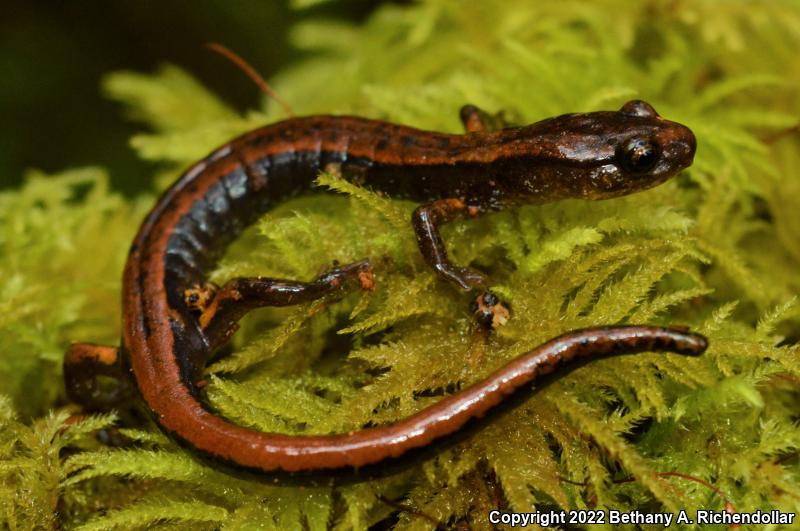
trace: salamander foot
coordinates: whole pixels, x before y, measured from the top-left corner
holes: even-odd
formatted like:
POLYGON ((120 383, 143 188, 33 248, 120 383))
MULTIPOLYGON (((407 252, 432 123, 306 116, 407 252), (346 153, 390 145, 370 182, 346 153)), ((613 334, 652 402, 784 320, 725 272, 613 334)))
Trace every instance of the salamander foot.
POLYGON ((480 324, 489 329, 496 329, 501 326, 505 325, 510 317, 510 310, 507 304, 503 302, 495 295, 489 292, 483 292, 476 297, 470 304, 470 310, 480 324))

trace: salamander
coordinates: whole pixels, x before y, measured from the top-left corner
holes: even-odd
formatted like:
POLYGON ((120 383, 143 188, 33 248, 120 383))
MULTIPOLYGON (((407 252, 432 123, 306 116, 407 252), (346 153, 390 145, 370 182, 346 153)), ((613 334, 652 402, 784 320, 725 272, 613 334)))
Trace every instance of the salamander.
POLYGON ((469 420, 483 415, 507 396, 563 363, 577 358, 645 351, 669 351, 696 355, 706 350, 705 338, 682 329, 635 326, 594 328, 566 333, 521 356, 480 381, 401 421, 342 434, 305 436, 264 433, 236 425, 212 413, 200 400, 203 367, 237 329, 237 321, 254 307, 296 305, 360 286, 371 290, 373 281, 369 259, 338 266, 307 282, 266 278, 235 278, 218 288, 205 279, 226 246, 260 215, 285 199, 313 189, 317 173, 327 168, 364 187, 421 203, 413 212, 412 223, 422 257, 443 280, 466 292, 478 293, 471 306, 480 322, 496 327, 508 317, 507 307, 486 289, 488 281, 482 272, 450 262, 438 227, 455 219, 473 217, 515 205, 548 202, 566 198, 605 199, 633 193, 660 184, 692 163, 697 141, 689 128, 661 118, 649 104, 635 99, 618 110, 563 115, 521 127, 492 127, 492 116, 471 105, 460 111, 466 134, 429 132, 387 122, 347 116, 316 116, 292 118, 248 132, 219 148, 187 170, 161 197, 143 222, 130 249, 123 277, 123 329, 120 349, 87 343, 72 344, 64 359, 65 384, 70 398, 90 409, 106 407, 137 393, 159 427, 182 443, 221 462, 256 471, 316 471, 361 467, 399 456, 458 430, 469 420), (97 376, 119 378, 119 387, 102 386, 97 376))

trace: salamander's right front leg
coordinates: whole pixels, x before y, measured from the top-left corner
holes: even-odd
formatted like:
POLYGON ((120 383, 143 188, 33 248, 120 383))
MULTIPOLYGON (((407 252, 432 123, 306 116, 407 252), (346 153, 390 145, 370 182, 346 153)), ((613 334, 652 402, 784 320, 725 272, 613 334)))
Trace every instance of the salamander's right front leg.
POLYGON ((238 328, 237 322, 249 312, 254 309, 267 306, 288 306, 313 301, 357 285, 366 290, 373 289, 373 279, 370 262, 366 259, 358 262, 336 267, 324 273, 310 282, 292 281, 270 278, 234 278, 218 289, 211 285, 200 288, 192 288, 186 291, 187 304, 200 312, 199 322, 209 342, 211 352, 224 345, 238 328))
POLYGON ((425 260, 440 276, 456 285, 463 290, 468 291, 482 287, 486 285, 486 277, 481 273, 473 269, 454 265, 448 258, 445 246, 438 229, 439 225, 470 215, 478 215, 478 208, 470 209, 464 200, 454 198, 438 200, 420 206, 412 213, 412 221, 418 245, 425 260))
MULTIPOLYGON (((439 200, 419 206, 411 216, 419 248, 426 262, 443 278, 456 285, 463 290, 468 291, 479 289, 485 290, 488 280, 484 274, 474 269, 455 265, 448 258, 445 246, 438 229, 439 225, 467 216, 477 216, 480 212, 480 208, 468 206, 464 200, 452 198, 439 200)), ((505 324, 509 316, 508 308, 493 294, 484 291, 473 300, 470 309, 482 325, 492 328, 505 324)))

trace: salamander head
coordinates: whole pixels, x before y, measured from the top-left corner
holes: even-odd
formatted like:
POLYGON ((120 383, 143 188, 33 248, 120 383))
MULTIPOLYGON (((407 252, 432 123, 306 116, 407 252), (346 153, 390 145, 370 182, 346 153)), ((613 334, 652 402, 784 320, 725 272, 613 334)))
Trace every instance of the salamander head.
MULTIPOLYGON (((625 104, 619 111, 611 112, 607 111, 559 116, 521 129, 525 142, 538 142, 544 146, 538 153, 547 161, 537 171, 547 173, 547 166, 552 168, 549 185, 557 196, 591 199, 603 199, 621 196, 658 185, 692 164, 696 146, 695 136, 686 126, 663 119, 647 102, 634 100, 625 104)), ((530 179, 531 186, 527 188, 532 198, 542 184, 530 179)))
POLYGON ((613 148, 613 155, 590 170, 582 187, 582 196, 591 199, 602 199, 624 195, 658 185, 692 164, 696 148, 696 139, 691 130, 680 124, 661 118, 650 104, 640 100, 627 102, 618 112, 599 118, 608 120, 608 141, 604 150, 608 155, 613 148))
POLYGON ((620 113, 642 121, 640 128, 628 136, 622 135, 615 154, 615 163, 619 173, 631 180, 639 182, 639 186, 646 188, 659 184, 692 164, 696 148, 696 139, 692 131, 684 125, 662 119, 649 104, 640 100, 634 100, 627 103, 620 109, 620 113))

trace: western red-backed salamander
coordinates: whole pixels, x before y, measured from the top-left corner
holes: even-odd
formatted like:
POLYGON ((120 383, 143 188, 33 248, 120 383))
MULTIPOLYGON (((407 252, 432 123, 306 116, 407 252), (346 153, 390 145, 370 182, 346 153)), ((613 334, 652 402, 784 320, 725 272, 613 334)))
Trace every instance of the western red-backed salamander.
MULTIPOLYGON (((421 201, 411 219, 423 257, 440 276, 463 290, 485 290, 486 280, 480 272, 450 263, 437 227, 454 219, 479 215, 516 204, 547 202, 565 198, 606 199, 653 187, 692 164, 696 139, 687 127, 661 118, 647 102, 630 101, 618 111, 563 115, 523 127, 489 130, 487 115, 471 105, 461 109, 466 135, 436 133, 364 118, 325 116, 294 118, 252 131, 223 146, 189 169, 161 198, 141 226, 129 254, 123 280, 123 337, 121 349, 89 344, 73 344, 65 358, 65 381, 70 398, 93 409, 120 401, 127 396, 125 385, 111 389, 101 386, 95 376, 111 376, 132 382, 160 428, 200 453, 237 466, 258 471, 312 471, 363 466, 398 456, 457 430, 469 420, 482 415, 514 391, 571 359, 645 351, 670 351, 694 355, 705 351, 706 339, 681 329, 632 326, 589 329, 567 333, 512 361, 486 379, 394 424, 339 435, 295 436, 259 432, 232 424, 208 411, 200 401, 198 385, 205 363, 230 337, 242 316, 255 307, 288 305, 310 301, 353 285, 371 285, 371 268, 367 260, 334 268, 309 283, 261 278, 235 278, 219 289, 206 283, 206 275, 225 246, 256 217, 284 199, 310 189, 321 169, 332 168, 363 186, 397 197, 421 201)), ((504 317, 504 307, 485 291, 475 299, 479 320, 490 323, 504 317)))

